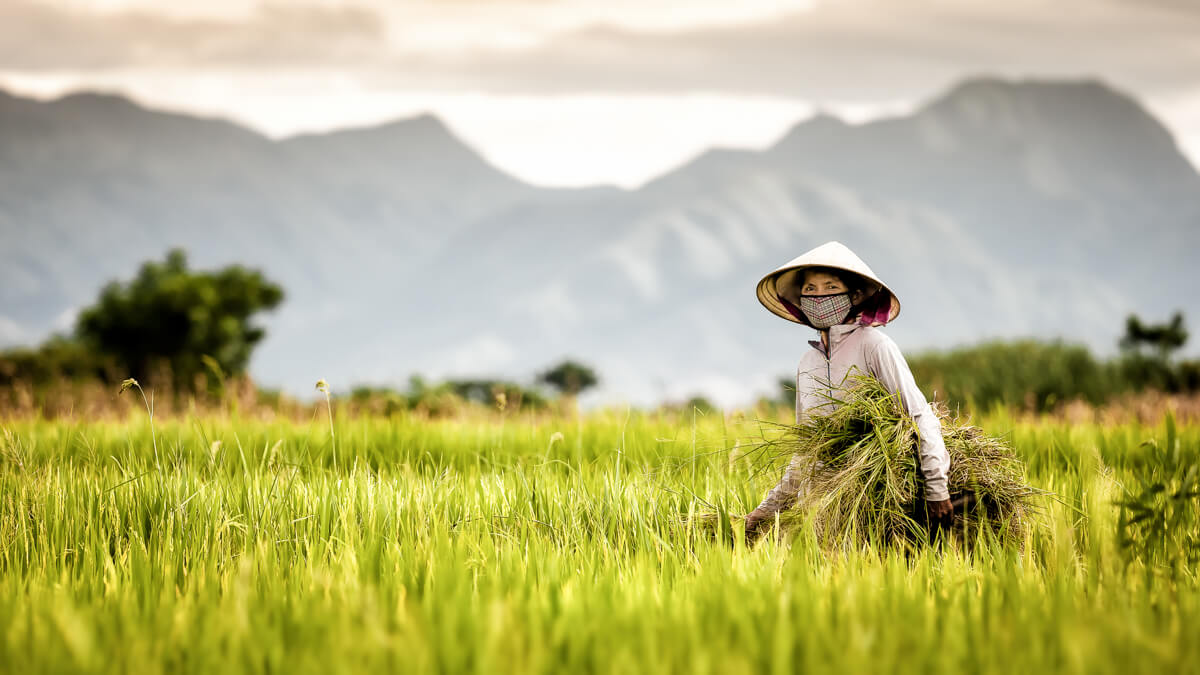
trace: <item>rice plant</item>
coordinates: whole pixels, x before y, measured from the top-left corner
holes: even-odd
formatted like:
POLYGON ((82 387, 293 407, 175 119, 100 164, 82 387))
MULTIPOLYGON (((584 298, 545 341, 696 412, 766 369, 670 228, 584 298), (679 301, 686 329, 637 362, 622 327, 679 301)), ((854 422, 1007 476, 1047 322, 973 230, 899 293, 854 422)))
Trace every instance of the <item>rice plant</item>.
MULTIPOLYGON (((934 540, 938 530, 926 517, 923 481, 917 455, 918 431, 896 397, 872 376, 854 376, 838 391, 828 414, 807 416, 800 425, 778 425, 779 433, 762 443, 758 454, 772 460, 797 458, 803 485, 796 506, 783 515, 786 526, 812 525, 819 540, 828 547, 849 547, 923 544, 934 540)), ((1034 508, 1033 498, 1040 492, 1025 483, 1023 465, 1004 441, 984 434, 980 428, 949 415, 944 406, 934 408, 941 422, 943 439, 951 461, 947 483, 954 510, 949 530, 960 540, 982 536, 993 538, 1006 545, 1020 545, 1034 508)))
POLYGON ((1125 496, 1118 503, 1121 509, 1118 536, 1118 542, 1129 563, 1140 563, 1151 581, 1159 575, 1173 581, 1182 577, 1194 580, 1200 559, 1200 452, 1195 448, 1184 448, 1180 442, 1173 416, 1168 414, 1165 425, 1165 442, 1149 439, 1141 445, 1149 451, 1150 462, 1125 489, 1125 496))
MULTIPOLYGON (((978 538, 975 548, 842 550, 832 554, 805 530, 785 541, 767 540, 754 547, 716 542, 678 517, 708 509, 744 514, 772 479, 742 460, 754 428, 713 414, 690 420, 621 411, 577 416, 429 421, 321 415, 310 423, 218 417, 156 417, 153 434, 141 416, 120 422, 0 421, 0 673, 233 673, 490 672, 553 673, 973 672, 1186 673, 1200 670, 1200 589, 1186 575, 1173 585, 1147 585, 1128 573, 1118 540, 1119 500, 1158 459, 1140 442, 1164 435, 1161 427, 1081 425, 990 417, 978 422, 988 435, 1007 438, 1029 485, 1056 495, 1042 506, 1042 526, 1026 530, 1024 548, 978 538), (337 439, 337 456, 316 450, 337 439), (155 444, 164 470, 156 471, 155 444)), ((1200 428, 1183 425, 1173 435, 1183 456, 1200 449, 1200 428)))

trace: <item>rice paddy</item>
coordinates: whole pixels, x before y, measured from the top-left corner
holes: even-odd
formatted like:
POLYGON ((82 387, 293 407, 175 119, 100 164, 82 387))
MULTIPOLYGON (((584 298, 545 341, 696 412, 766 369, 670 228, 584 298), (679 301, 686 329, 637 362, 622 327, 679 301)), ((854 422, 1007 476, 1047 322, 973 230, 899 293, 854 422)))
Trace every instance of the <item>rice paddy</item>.
MULTIPOLYGON (((1200 427, 1071 425, 990 415, 973 422, 1010 443, 1032 487, 1053 493, 1041 510, 1041 527, 1025 529, 1019 546, 981 538, 966 546, 903 552, 871 545, 830 551, 804 530, 747 548, 739 536, 718 537, 694 525, 698 513, 742 514, 753 508, 776 479, 743 453, 762 431, 754 421, 728 421, 717 415, 677 418, 620 412, 556 418, 495 417, 441 421, 333 416, 333 435, 322 407, 312 423, 212 417, 155 420, 155 438, 143 413, 118 422, 0 421, 0 673, 407 672, 770 673, 823 671, 920 673, 1033 672, 1102 673, 1200 672, 1200 594, 1193 566, 1169 562, 1160 547, 1123 544, 1121 501, 1159 464, 1163 445, 1172 446, 1179 467, 1195 466, 1200 452, 1200 427)), ((1171 519, 1174 542, 1196 542, 1196 520, 1171 519)), ((1184 489, 1174 508, 1196 509, 1184 489)))

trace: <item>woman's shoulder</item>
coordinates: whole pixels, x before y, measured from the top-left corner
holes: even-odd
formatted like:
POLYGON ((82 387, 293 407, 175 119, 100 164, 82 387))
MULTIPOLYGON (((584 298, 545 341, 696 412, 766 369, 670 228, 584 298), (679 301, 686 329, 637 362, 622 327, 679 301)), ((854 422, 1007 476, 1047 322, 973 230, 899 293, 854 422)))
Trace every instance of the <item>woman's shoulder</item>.
POLYGON ((862 348, 868 350, 875 351, 881 348, 892 350, 898 350, 898 347, 894 340, 885 332, 878 327, 874 326, 862 326, 856 331, 859 335, 859 342, 862 348))
POLYGON ((903 364, 907 362, 896 342, 889 335, 875 327, 868 326, 861 328, 862 336, 859 341, 862 356, 872 374, 877 374, 881 369, 885 369, 891 364, 903 364))

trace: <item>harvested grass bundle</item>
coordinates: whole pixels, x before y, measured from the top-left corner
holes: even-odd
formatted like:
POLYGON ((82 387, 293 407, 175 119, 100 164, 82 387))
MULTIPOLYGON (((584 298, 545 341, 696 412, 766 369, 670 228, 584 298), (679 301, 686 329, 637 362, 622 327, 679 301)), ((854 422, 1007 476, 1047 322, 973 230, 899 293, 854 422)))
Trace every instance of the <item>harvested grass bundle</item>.
MULTIPOLYGON (((785 528, 810 519, 820 542, 827 547, 910 544, 922 545, 934 539, 926 518, 923 482, 917 455, 917 428, 901 407, 897 398, 872 376, 854 376, 840 392, 836 408, 825 415, 812 415, 801 425, 781 425, 783 434, 762 444, 766 457, 793 459, 805 481, 795 507, 779 514, 785 528)), ((956 536, 987 534, 1006 544, 1020 544, 1032 512, 1032 498, 1039 492, 1023 482, 1023 466, 1004 441, 984 435, 980 429, 949 415, 946 408, 936 407, 951 465, 947 483, 955 509, 949 531, 956 536)))

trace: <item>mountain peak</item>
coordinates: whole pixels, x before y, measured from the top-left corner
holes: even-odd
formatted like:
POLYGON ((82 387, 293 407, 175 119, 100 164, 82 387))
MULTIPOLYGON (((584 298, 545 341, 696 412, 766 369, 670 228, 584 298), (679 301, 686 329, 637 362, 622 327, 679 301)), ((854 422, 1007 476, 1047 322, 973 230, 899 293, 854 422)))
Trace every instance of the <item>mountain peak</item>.
POLYGON ((504 189, 521 182, 491 164, 477 151, 453 133, 445 123, 435 115, 426 113, 369 126, 298 135, 282 140, 279 145, 285 150, 306 155, 316 153, 329 160, 336 158, 341 165, 353 164, 362 167, 372 167, 377 176, 393 176, 404 165, 413 173, 409 181, 414 185, 426 178, 440 184, 448 176, 473 176, 489 185, 501 185, 504 189))
POLYGON ((796 127, 821 128, 829 128, 836 129, 849 126, 844 120, 834 115, 823 109, 818 109, 811 117, 798 123, 796 127))
POLYGON ((268 143, 265 136, 226 119, 149 108, 119 93, 81 89, 50 100, 15 95, 0 91, 0 103, 3 107, 5 130, 15 137, 23 137, 32 142, 35 138, 73 136, 76 143, 87 137, 109 147, 151 147, 146 142, 149 138, 170 139, 172 143, 196 143, 200 147, 212 149, 222 144, 268 143))
POLYGON ((411 117, 395 121, 394 124, 402 124, 414 128, 423 128, 433 131, 437 131, 448 134, 451 133, 448 128, 440 118, 430 112, 423 112, 411 117))
POLYGON ((1037 79, 1009 80, 993 77, 975 77, 962 82, 930 101, 918 111, 917 115, 933 115, 948 119, 956 118, 961 124, 990 126, 1020 124, 1024 132, 1030 124, 1061 126, 1065 131, 1078 125, 1131 126, 1135 130, 1162 129, 1161 125, 1133 98, 1096 79, 1062 80, 1041 80, 1037 79))
POLYGON ((1096 79, 1062 80, 1008 80, 991 77, 979 77, 964 81, 922 107, 913 117, 917 122, 945 137, 972 139, 990 138, 1005 143, 1015 142, 1043 153, 1053 153, 1063 160, 1073 156, 1077 170, 1102 165, 1108 170, 1135 174, 1151 170, 1164 178, 1169 174, 1192 185, 1195 179, 1194 172, 1182 155, 1169 131, 1136 100, 1096 79))
POLYGON ((420 139, 424 142, 436 141, 441 142, 449 141, 456 145, 465 145, 448 127, 440 118, 428 111, 413 116, 360 127, 344 128, 320 132, 307 132, 286 138, 283 142, 311 142, 326 139, 384 138, 400 140, 405 139, 420 139))
POLYGON ((95 114, 104 116, 117 115, 135 111, 145 111, 142 107, 126 97, 113 93, 82 90, 67 93, 56 98, 48 100, 19 95, 0 88, 0 103, 8 107, 17 107, 24 110, 37 111, 55 111, 89 115, 95 114))
POLYGON ((833 143, 838 143, 846 131, 852 128, 850 124, 824 110, 818 110, 814 115, 795 124, 771 147, 770 152, 779 153, 788 153, 794 149, 801 148, 807 151, 833 143))
POLYGON ((95 107, 133 109, 141 109, 143 108, 130 99, 120 94, 109 92, 87 90, 89 91, 76 91, 67 93, 52 101, 55 104, 82 107, 95 107))
POLYGON ((1094 95, 1102 95, 1122 98, 1126 97, 1099 79, 1090 77, 1074 79, 1064 79, 1022 78, 1016 79, 990 75, 967 77, 948 89, 940 98, 951 98, 982 95, 1000 95, 1023 96, 1089 92, 1094 95))
POLYGON ((823 109, 818 109, 813 115, 796 123, 785 133, 784 138, 795 136, 807 136, 837 133, 850 126, 847 122, 823 109))

